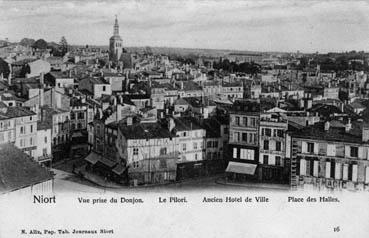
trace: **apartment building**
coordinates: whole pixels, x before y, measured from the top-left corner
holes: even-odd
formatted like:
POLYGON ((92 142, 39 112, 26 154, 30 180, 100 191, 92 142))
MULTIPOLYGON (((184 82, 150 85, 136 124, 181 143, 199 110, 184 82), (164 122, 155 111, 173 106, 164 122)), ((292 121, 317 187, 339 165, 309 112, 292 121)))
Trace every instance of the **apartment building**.
POLYGON ((260 149, 259 161, 260 167, 262 171, 261 177, 263 181, 283 181, 288 182, 289 170, 289 165, 286 161, 286 151, 290 146, 287 142, 286 137, 286 133, 288 128, 288 124, 287 120, 278 113, 262 113, 260 117, 260 127, 259 131, 260 135, 259 139, 260 149))
POLYGON ((323 190, 341 190, 345 189, 352 190, 369 190, 369 128, 362 122, 352 122, 348 121, 328 121, 324 123, 317 123, 302 129, 292 134, 291 180, 291 186, 294 188, 309 188, 323 190))

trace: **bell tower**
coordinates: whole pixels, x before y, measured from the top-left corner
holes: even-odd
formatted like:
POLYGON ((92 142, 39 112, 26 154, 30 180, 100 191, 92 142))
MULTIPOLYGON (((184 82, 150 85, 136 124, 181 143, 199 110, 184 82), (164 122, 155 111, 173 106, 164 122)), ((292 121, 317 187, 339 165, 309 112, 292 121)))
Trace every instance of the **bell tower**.
POLYGON ((115 22, 113 30, 113 35, 110 39, 109 44, 109 55, 110 61, 119 61, 121 57, 122 53, 123 45, 123 41, 120 35, 119 34, 119 26, 117 16, 116 14, 115 18, 115 22))

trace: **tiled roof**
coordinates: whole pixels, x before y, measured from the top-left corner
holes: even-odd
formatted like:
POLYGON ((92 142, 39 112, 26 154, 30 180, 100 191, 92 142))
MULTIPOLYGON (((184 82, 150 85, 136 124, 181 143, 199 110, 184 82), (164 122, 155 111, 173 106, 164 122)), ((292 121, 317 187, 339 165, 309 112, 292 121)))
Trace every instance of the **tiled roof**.
POLYGON ((363 124, 362 122, 352 122, 352 129, 347 132, 346 133, 344 127, 340 127, 338 122, 334 122, 328 131, 324 130, 324 122, 320 122, 313 125, 305 127, 304 128, 293 133, 293 137, 299 138, 303 138, 322 141, 338 141, 356 143, 362 143, 362 136, 361 131, 363 124))
POLYGON ((34 112, 24 107, 8 107, 8 108, 1 110, 0 111, 0 119, 3 118, 11 118, 22 117, 26 116, 37 115, 34 112))
POLYGON ((178 131, 185 131, 194 130, 203 129, 203 128, 195 118, 191 117, 179 117, 174 119, 175 123, 175 129, 178 131))
POLYGON ((127 139, 145 139, 166 138, 170 138, 174 136, 174 135, 169 132, 168 128, 165 127, 157 123, 134 123, 133 125, 127 126, 126 123, 120 123, 119 125, 119 129, 122 133, 127 139))
POLYGON ((231 109, 232 112, 236 112, 251 113, 260 113, 261 108, 260 107, 260 103, 254 100, 238 100, 236 101, 235 101, 231 109))
POLYGON ((45 168, 42 167, 19 149, 12 144, 2 144, 0 147, 0 152, 2 156, 0 156, 0 192, 8 192, 26 187, 47 181, 53 179, 53 175, 45 168))

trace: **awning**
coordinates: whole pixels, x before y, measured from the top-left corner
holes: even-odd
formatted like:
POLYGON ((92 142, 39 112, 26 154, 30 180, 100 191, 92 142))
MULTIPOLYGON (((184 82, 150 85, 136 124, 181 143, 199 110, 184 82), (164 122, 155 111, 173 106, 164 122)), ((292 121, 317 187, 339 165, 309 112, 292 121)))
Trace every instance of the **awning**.
POLYGON ((108 159, 106 159, 102 157, 101 157, 97 160, 100 162, 110 168, 114 167, 117 163, 117 162, 112 161, 108 159))
POLYGON ((244 163, 234 162, 230 161, 226 169, 226 172, 230 172, 234 173, 243 174, 254 175, 257 165, 255 164, 244 163))
POLYGON ((125 171, 127 167, 122 166, 124 165, 118 164, 112 171, 118 175, 122 175, 124 171, 125 171))
POLYGON ((93 152, 91 152, 88 156, 84 158, 85 160, 94 165, 98 161, 99 157, 99 155, 93 152))

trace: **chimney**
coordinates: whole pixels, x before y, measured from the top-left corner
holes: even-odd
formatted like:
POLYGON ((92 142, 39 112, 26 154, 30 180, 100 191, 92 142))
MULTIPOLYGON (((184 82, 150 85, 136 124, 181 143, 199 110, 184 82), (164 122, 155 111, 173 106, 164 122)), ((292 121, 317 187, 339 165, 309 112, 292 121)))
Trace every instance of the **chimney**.
POLYGON ((170 117, 168 123, 168 128, 169 132, 172 132, 173 128, 174 130, 175 124, 174 119, 170 117))
POLYGON ((326 121, 324 125, 324 129, 325 131, 329 131, 330 126, 330 122, 328 121, 326 121))
POLYGON ((367 125, 368 126, 363 126, 362 131, 362 141, 364 142, 368 142, 369 138, 369 126, 367 125))
POLYGON ((345 126, 345 132, 349 132, 352 126, 351 121, 351 117, 350 119, 349 117, 348 122, 345 126))
POLYGON ((44 72, 40 73, 40 85, 42 89, 44 86, 44 73, 42 73, 44 72))
POLYGON ((45 89, 41 88, 39 90, 39 105, 40 107, 44 106, 44 90, 45 89))
POLYGON ((10 87, 11 84, 12 72, 9 72, 8 79, 8 84, 10 87))
POLYGON ((133 123, 133 118, 131 117, 127 117, 127 126, 131 126, 133 123))

